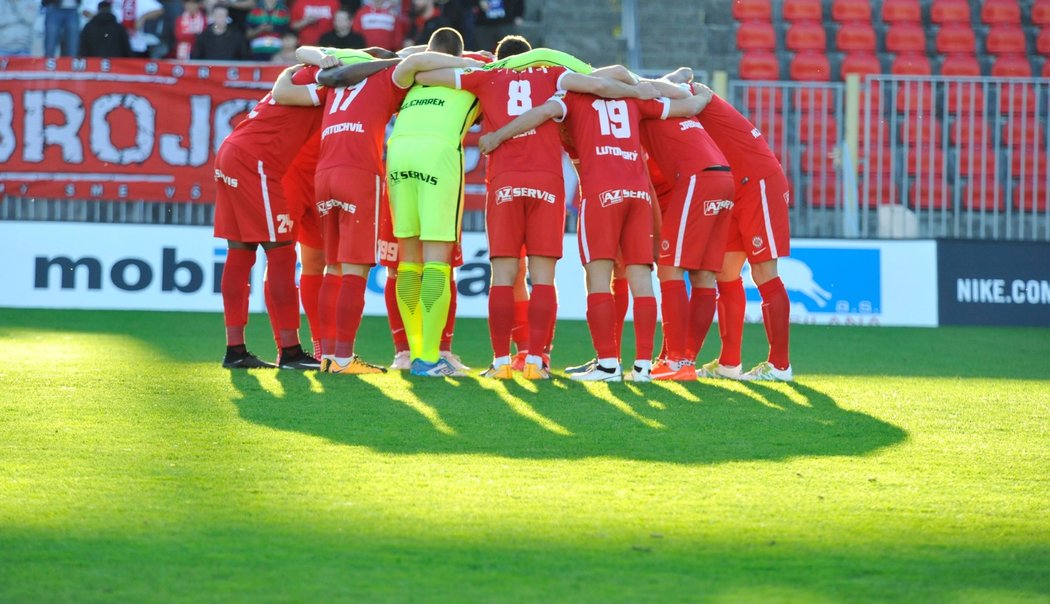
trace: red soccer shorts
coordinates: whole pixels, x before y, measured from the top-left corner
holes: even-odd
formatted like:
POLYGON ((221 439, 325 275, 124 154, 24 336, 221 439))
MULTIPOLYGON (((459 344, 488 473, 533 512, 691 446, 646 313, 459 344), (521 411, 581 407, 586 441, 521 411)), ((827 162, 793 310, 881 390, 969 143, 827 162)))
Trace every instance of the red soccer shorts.
POLYGON ((345 263, 370 266, 376 264, 378 234, 381 212, 381 175, 372 172, 347 168, 334 168, 318 172, 315 177, 318 211, 320 215, 324 234, 325 260, 327 264, 345 263))
POLYGON ((624 187, 608 189, 599 193, 585 192, 579 216, 578 236, 581 258, 584 264, 601 259, 614 260, 620 256, 626 265, 639 264, 652 264, 654 258, 653 247, 653 211, 650 205, 657 202, 651 198, 647 187, 639 188, 624 187))
POLYGON ((486 209, 486 228, 491 257, 520 257, 524 245, 526 255, 562 258, 565 216, 564 181, 562 173, 532 172, 512 172, 498 175, 489 182, 486 209))
POLYGON ((381 183, 380 214, 378 247, 379 263, 383 267, 396 269, 398 262, 398 241, 393 232, 393 224, 386 184, 384 178, 381 183))
POLYGON ((282 180, 290 214, 294 224, 295 239, 302 245, 321 250, 324 246, 320 219, 316 206, 314 166, 295 161, 290 167, 282 180))
POLYGON ((688 270, 704 270, 717 272, 721 270, 729 231, 734 194, 734 179, 729 171, 702 171, 691 175, 679 177, 672 193, 664 196, 663 220, 660 236, 660 249, 657 262, 662 266, 677 267, 688 270))
POLYGON ((783 173, 778 171, 757 180, 753 180, 736 189, 735 202, 731 215, 726 251, 742 251, 746 253, 749 262, 753 264, 790 255, 790 231, 788 209, 790 198, 788 182, 783 173))
POLYGON ((252 243, 286 241, 294 241, 293 222, 287 205, 281 180, 282 175, 269 173, 261 160, 252 159, 251 154, 232 144, 223 144, 218 151, 214 168, 217 185, 214 232, 216 237, 233 241, 252 243))

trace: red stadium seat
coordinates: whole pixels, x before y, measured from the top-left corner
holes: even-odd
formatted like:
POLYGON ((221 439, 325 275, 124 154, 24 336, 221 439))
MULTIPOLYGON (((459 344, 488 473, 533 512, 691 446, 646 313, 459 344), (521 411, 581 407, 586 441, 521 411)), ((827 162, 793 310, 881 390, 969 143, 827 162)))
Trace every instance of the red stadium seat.
POLYGON ((1045 213, 1050 205, 1050 188, 1041 183, 1037 186, 1033 186, 1032 182, 1024 182, 1019 184, 1015 184, 1013 188, 1013 202, 1016 209, 1024 211, 1045 213))
POLYGON ((1045 27, 1050 24, 1050 0, 1036 0, 1032 7, 1031 16, 1032 24, 1045 27))
POLYGON ((744 53, 740 60, 739 69, 741 79, 748 80, 777 80, 780 78, 779 65, 776 55, 766 52, 752 52, 750 53, 744 53))
POLYGON ((863 154, 865 145, 869 144, 868 140, 870 137, 870 143, 873 147, 890 145, 891 137, 889 120, 884 119, 876 115, 872 115, 866 128, 866 121, 862 115, 859 126, 858 139, 859 153, 863 154))
POLYGON ((873 146, 866 150, 862 147, 859 152, 864 155, 860 158, 859 165, 862 172, 870 172, 872 175, 877 174, 891 174, 895 168, 899 173, 899 165, 897 165, 892 148, 888 146, 888 142, 883 146, 879 147, 875 141, 873 141, 873 146))
POLYGON ((813 114, 803 114, 798 126, 799 140, 804 143, 815 142, 822 142, 834 144, 838 143, 838 127, 837 122, 832 116, 813 114))
POLYGON ((733 0, 732 9, 732 16, 738 21, 764 21, 771 22, 772 18, 772 4, 771 0, 733 0))
POLYGON ((991 69, 991 75, 998 77, 1032 77, 1032 71, 1030 63, 1026 57, 1018 55, 1003 55, 996 58, 991 69))
POLYGON ((1046 78, 1050 78, 1050 59, 1049 61, 1044 62, 1041 73, 1042 77, 1046 78))
POLYGON ((968 82, 948 82, 946 89, 946 101, 950 112, 954 114, 970 114, 974 113, 983 115, 985 108, 985 84, 975 81, 968 82))
POLYGON ((774 113, 762 112, 747 115, 752 123, 760 130, 767 140, 774 151, 778 151, 778 147, 783 146, 785 117, 779 113, 774 113))
POLYGON ((1041 121, 1033 115, 1019 115, 1008 121, 1003 126, 1001 134, 1001 142, 1004 147, 1028 147, 1035 146, 1046 149, 1045 127, 1041 121))
POLYGON ((981 10, 981 21, 986 24, 1010 24, 1021 25, 1021 12, 1017 0, 984 0, 981 10))
POLYGON ((1036 42, 1037 52, 1044 57, 1050 57, 1050 26, 1045 26, 1038 35, 1036 42))
POLYGON ((790 64, 790 76, 792 80, 821 81, 830 81, 830 65, 827 54, 820 52, 802 52, 795 55, 790 64))
POLYGON ((800 109, 803 113, 815 112, 827 114, 833 111, 834 103, 834 94, 830 89, 816 88, 795 89, 792 95, 793 106, 800 109))
POLYGON ((811 207, 830 208, 838 207, 838 180, 832 175, 819 175, 811 178, 807 191, 807 201, 811 207))
POLYGON ((803 173, 812 174, 836 174, 835 155, 832 148, 828 147, 822 147, 814 149, 808 147, 801 153, 800 168, 803 173))
POLYGON ((1009 156, 1010 176, 1031 181, 1034 175, 1038 181, 1045 181, 1048 170, 1048 165, 1050 158, 1045 147, 1022 147, 1010 149, 1009 156))
POLYGON ((975 56, 960 54, 946 56, 941 66, 940 74, 943 76, 981 76, 980 66, 975 56))
POLYGON ((779 113, 783 105, 783 96, 782 92, 779 88, 761 87, 748 88, 745 103, 746 113, 750 114, 761 113, 779 113))
POLYGON ((921 24, 921 8, 918 0, 884 0, 882 7, 882 20, 888 23, 897 23, 908 22, 917 24, 921 24))
POLYGON ((881 65, 878 59, 875 55, 866 53, 858 53, 854 54, 847 54, 843 59, 840 70, 842 79, 845 79, 846 75, 851 74, 859 74, 862 78, 866 75, 882 73, 881 65))
POLYGON ((934 98, 932 86, 927 82, 902 82, 897 86, 896 101, 896 111, 900 113, 913 113, 928 112, 932 111, 934 98))
POLYGON ((888 175, 877 175, 872 178, 862 179, 858 196, 858 203, 865 208, 865 193, 867 193, 867 200, 866 207, 875 207, 879 205, 892 205, 898 203, 897 185, 891 179, 888 175))
POLYGON ((935 47, 938 52, 944 54, 973 54, 976 50, 976 37, 973 28, 968 24, 949 24, 941 27, 937 33, 935 39, 935 47))
POLYGON ((985 38, 985 44, 987 52, 994 55, 1015 54, 1026 54, 1026 44, 1024 31, 1021 27, 1012 25, 997 25, 990 28, 985 38))
POLYGON ((750 50, 774 51, 776 47, 776 35, 772 24, 767 22, 754 21, 742 23, 737 30, 736 39, 738 48, 745 51, 750 50))
POLYGON ((908 23, 898 23, 890 26, 887 32, 885 41, 887 50, 894 53, 925 53, 926 47, 926 30, 918 24, 908 23))
POLYGON ((1002 85, 999 89, 999 108, 1001 113, 1022 113, 1035 114, 1038 108, 1038 100, 1033 86, 1029 84, 1016 83, 1002 85))
POLYGON ((785 0, 783 6, 783 19, 789 22, 804 21, 819 22, 823 21, 822 4, 821 0, 785 0))
POLYGON ((795 52, 811 50, 823 52, 826 48, 826 33, 822 24, 811 22, 801 22, 791 25, 787 32, 786 39, 786 45, 787 49, 795 52))
POLYGON ((904 149, 908 174, 927 176, 932 173, 939 176, 945 173, 945 154, 939 146, 933 145, 924 145, 919 147, 912 147, 904 149))
POLYGON ((831 7, 832 19, 838 23, 861 22, 871 24, 871 3, 867 0, 834 0, 831 7))
POLYGON ((913 180, 910 191, 910 205, 915 208, 928 209, 947 209, 953 207, 952 188, 939 176, 935 176, 931 179, 927 173, 913 180))
MULTIPOLYGON (((958 169, 961 176, 972 178, 979 178, 983 177, 991 180, 995 178, 997 163, 997 153, 994 147, 963 144, 959 149, 957 157, 959 164, 958 169)), ((953 174, 954 166, 949 166, 949 174, 953 174)))
POLYGON ((939 144, 942 139, 942 129, 940 121, 935 117, 920 113, 915 113, 904 116, 899 126, 899 143, 911 146, 927 146, 931 144, 939 144))
POLYGON ((959 23, 969 26, 971 21, 971 15, 970 6, 968 0, 934 0, 931 6, 931 22, 935 24, 959 23))
POLYGON ((932 74, 932 68, 929 60, 925 55, 916 53, 905 53, 897 56, 894 60, 891 67, 891 73, 898 75, 925 75, 927 76, 932 74))
POLYGON ((967 116, 957 116, 948 128, 950 144, 961 146, 985 147, 990 147, 993 142, 993 133, 981 115, 967 116))
POLYGON ((997 209, 1001 210, 1005 208, 1006 195, 1002 187, 997 185, 993 178, 971 178, 969 183, 962 188, 961 195, 961 208, 982 211, 993 211, 997 209))
POLYGON ((836 34, 836 47, 839 51, 848 52, 856 51, 872 53, 876 52, 876 34, 874 29, 870 23, 859 23, 847 23, 842 25, 838 30, 836 34))

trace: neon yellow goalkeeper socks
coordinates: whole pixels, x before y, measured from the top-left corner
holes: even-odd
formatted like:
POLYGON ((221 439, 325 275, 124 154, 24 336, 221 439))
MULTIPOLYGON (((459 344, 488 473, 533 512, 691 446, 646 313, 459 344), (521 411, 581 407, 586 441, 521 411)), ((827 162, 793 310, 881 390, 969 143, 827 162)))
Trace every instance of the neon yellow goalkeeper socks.
POLYGON ((397 304, 400 311, 409 345, 411 358, 421 358, 422 350, 423 316, 420 303, 421 281, 424 266, 420 263, 408 262, 400 262, 398 268, 398 274, 396 282, 396 292, 397 304))
POLYGON ((430 363, 438 362, 440 356, 440 344, 442 333, 447 321, 451 298, 450 283, 451 266, 447 263, 433 262, 427 262, 423 268, 421 282, 420 299, 422 303, 422 344, 420 358, 424 361, 430 363))

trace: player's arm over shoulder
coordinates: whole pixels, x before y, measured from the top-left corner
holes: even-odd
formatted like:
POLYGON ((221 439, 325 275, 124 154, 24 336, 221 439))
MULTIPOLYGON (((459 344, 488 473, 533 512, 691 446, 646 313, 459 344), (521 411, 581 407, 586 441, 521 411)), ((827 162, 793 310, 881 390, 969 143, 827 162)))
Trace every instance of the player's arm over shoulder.
POLYGON ((667 113, 667 117, 689 117, 694 116, 703 111, 710 102, 713 97, 713 93, 710 88, 702 84, 692 83, 690 88, 692 95, 682 99, 667 99, 668 106, 667 113))
POLYGON ((567 109, 559 94, 546 102, 527 111, 496 131, 482 136, 479 142, 479 148, 484 153, 490 153, 507 140, 537 127, 551 119, 559 121, 566 115, 567 109))
POLYGON ((335 88, 355 85, 366 78, 387 68, 398 65, 402 60, 398 58, 380 59, 325 69, 318 73, 317 79, 318 83, 324 86, 335 88))
POLYGON ((271 96, 275 102, 282 105, 299 106, 316 106, 320 104, 320 99, 317 93, 316 84, 311 83, 300 85, 293 82, 293 76, 303 68, 302 64, 285 69, 280 75, 271 90, 271 96))
POLYGON ((402 61, 395 70, 393 76, 395 84, 402 88, 407 88, 412 86, 418 73, 437 69, 456 68, 479 67, 484 64, 472 59, 457 57, 442 53, 426 51, 412 55, 402 61))
POLYGON ((630 98, 651 99, 659 96, 656 90, 650 85, 643 83, 636 85, 626 83, 622 81, 602 76, 584 75, 566 71, 558 78, 558 89, 590 94, 606 98, 630 98))

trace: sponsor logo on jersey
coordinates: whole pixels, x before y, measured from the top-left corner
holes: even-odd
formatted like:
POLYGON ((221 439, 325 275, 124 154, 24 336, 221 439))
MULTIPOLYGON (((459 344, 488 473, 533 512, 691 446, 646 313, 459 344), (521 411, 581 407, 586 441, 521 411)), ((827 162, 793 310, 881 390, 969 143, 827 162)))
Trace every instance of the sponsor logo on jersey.
POLYGON ((694 119, 689 120, 684 120, 680 122, 680 127, 681 131, 686 131, 690 129, 698 129, 702 130, 704 129, 700 122, 694 119))
POLYGON ((752 241, 753 247, 756 248, 762 248, 764 243, 763 239, 759 236, 755 236, 752 241))
POLYGON ((730 200, 707 200, 703 202, 704 212, 704 216, 713 216, 717 215, 724 210, 728 211, 732 209, 734 205, 734 202, 730 200))
POLYGON ((413 99, 402 104, 401 109, 402 110, 413 107, 422 106, 435 106, 439 107, 444 106, 445 102, 443 99, 431 98, 424 98, 422 99, 413 99))
POLYGON ((556 196, 552 193, 548 191, 533 188, 504 186, 496 191, 496 205, 512 201, 514 198, 523 197, 537 199, 552 204, 556 203, 556 196))
POLYGON ((639 153, 635 151, 627 151, 619 147, 605 145, 603 146, 595 147, 596 155, 602 156, 607 155, 620 157, 629 161, 637 161, 639 153))
POLYGON ((348 132, 364 133, 364 129, 362 123, 358 122, 345 122, 333 125, 326 128, 322 131, 321 138, 323 139, 330 135, 348 132))
POLYGON ((356 205, 349 203, 340 201, 333 199, 328 199, 330 200, 318 201, 316 204, 318 211, 321 216, 324 216, 334 209, 338 209, 349 213, 356 214, 356 205))
POLYGON ((752 129, 751 134, 756 139, 761 137, 762 135, 760 130, 757 127, 752 129))
POLYGON ((400 171, 391 171, 389 174, 389 178, 394 185, 405 180, 417 180, 432 185, 437 185, 438 181, 437 177, 416 171, 410 171, 402 170, 400 171))
POLYGON ((635 190, 621 189, 615 189, 602 192, 598 197, 602 207, 606 207, 620 203, 626 200, 635 199, 640 199, 650 201, 650 196, 648 192, 635 190))
POLYGON ((220 180, 232 188, 238 188, 238 179, 230 177, 226 175, 219 169, 215 169, 215 178, 218 182, 220 180))

